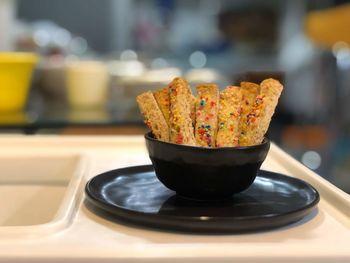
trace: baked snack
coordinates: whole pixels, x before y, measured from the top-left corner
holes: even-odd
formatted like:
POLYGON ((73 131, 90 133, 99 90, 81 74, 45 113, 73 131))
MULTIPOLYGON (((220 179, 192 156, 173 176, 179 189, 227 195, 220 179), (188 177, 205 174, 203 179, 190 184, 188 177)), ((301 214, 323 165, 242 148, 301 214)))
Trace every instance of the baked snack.
POLYGON ((140 110, 144 117, 144 120, 146 124, 151 130, 154 136, 159 140, 169 142, 169 128, 165 119, 151 91, 148 91, 136 97, 137 102, 140 110))
POLYGON ((256 97, 259 93, 260 89, 260 85, 250 82, 241 82, 240 85, 242 94, 241 113, 241 117, 239 127, 239 129, 241 133, 239 140, 239 145, 243 146, 248 144, 247 140, 248 140, 246 135, 248 128, 249 130, 248 123, 248 116, 250 113, 256 97))
POLYGON ((204 147, 231 147, 256 145, 261 143, 268 129, 269 125, 283 88, 282 84, 276 80, 270 78, 262 81, 260 85, 249 82, 241 82, 240 87, 234 86, 228 86, 220 93, 217 85, 213 84, 204 84, 197 86, 197 97, 193 96, 189 85, 186 80, 178 77, 171 82, 168 87, 152 92, 149 91, 137 96, 137 102, 147 124, 156 138, 163 141, 179 144, 204 147))
POLYGON ((191 102, 191 96, 192 94, 189 86, 186 80, 178 77, 173 80, 169 85, 170 109, 170 141, 178 144, 195 145, 194 129, 191 117, 191 111, 193 106, 191 102))
POLYGON ((208 147, 215 147, 215 141, 217 130, 218 105, 219 103, 219 91, 217 85, 213 84, 205 84, 197 86, 197 97, 195 105, 196 122, 195 123, 195 137, 197 146, 208 147))
POLYGON ((276 106, 279 98, 283 89, 282 84, 278 81, 270 78, 265 80, 261 82, 260 87, 260 93, 256 97, 254 101, 253 105, 250 111, 247 115, 246 124, 246 129, 244 134, 241 138, 240 143, 243 146, 247 146, 259 144, 263 141, 264 136, 267 131, 276 106))
POLYGON ((170 113, 169 112, 170 108, 169 91, 168 87, 164 87, 164 88, 158 90, 154 92, 153 93, 155 99, 157 103, 159 108, 163 114, 164 117, 169 127, 169 117, 170 113))
POLYGON ((242 108, 241 110, 242 97, 242 93, 240 87, 234 86, 227 86, 220 94, 219 106, 218 121, 218 130, 216 140, 216 147, 232 147, 239 146, 240 131, 239 127, 241 116, 242 108))
POLYGON ((191 116, 193 126, 195 126, 196 118, 196 98, 197 97, 193 96, 192 91, 189 95, 190 106, 191 108, 191 113, 190 118, 191 116))

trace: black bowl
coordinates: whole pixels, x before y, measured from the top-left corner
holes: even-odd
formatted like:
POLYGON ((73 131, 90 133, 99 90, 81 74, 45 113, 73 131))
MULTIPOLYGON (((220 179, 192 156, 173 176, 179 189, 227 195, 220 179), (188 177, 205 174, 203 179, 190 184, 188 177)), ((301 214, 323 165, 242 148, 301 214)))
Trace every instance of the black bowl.
POLYGON ((265 159, 269 150, 270 142, 266 137, 261 144, 247 147, 204 148, 170 143, 160 141, 154 138, 150 132, 145 135, 147 149, 155 171, 157 178, 168 188, 175 191, 179 195, 188 198, 204 200, 227 198, 248 188, 254 181, 261 165, 265 159))

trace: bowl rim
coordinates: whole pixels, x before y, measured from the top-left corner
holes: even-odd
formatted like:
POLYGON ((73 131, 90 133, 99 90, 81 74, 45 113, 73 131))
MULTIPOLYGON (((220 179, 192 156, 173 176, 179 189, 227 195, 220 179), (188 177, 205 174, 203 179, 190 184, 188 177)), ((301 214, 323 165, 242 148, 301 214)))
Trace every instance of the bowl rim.
POLYGON ((157 143, 174 147, 190 149, 194 150, 209 151, 218 151, 239 150, 251 150, 261 148, 270 144, 270 139, 265 136, 262 142, 262 143, 250 146, 246 146, 228 147, 203 147, 180 144, 179 144, 168 142, 163 141, 156 139, 152 137, 152 133, 151 131, 144 134, 144 138, 149 141, 151 141, 157 143))

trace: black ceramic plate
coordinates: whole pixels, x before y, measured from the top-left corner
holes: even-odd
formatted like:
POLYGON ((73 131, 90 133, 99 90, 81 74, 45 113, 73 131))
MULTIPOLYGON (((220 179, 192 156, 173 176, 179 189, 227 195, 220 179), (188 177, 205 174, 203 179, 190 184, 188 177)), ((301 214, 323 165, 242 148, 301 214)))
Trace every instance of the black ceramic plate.
POLYGON ((172 191, 163 186, 158 180, 151 165, 145 165, 113 170, 99 175, 91 179, 86 186, 87 199, 94 205, 112 214, 118 219, 129 223, 171 230, 202 232, 242 232, 269 229, 286 225, 298 221, 310 212, 319 200, 319 194, 314 188, 305 182, 298 179, 275 173, 264 171, 260 171, 251 187, 241 193, 234 195, 231 199, 212 201, 196 201, 179 197, 172 191))

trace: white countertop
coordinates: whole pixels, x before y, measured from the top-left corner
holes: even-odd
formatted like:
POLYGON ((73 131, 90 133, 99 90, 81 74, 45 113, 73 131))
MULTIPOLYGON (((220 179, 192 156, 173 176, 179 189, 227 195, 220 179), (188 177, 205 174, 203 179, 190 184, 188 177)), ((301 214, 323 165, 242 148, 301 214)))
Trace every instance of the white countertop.
MULTIPOLYGON (((0 237, 0 261, 17 261, 23 260, 65 262, 69 261, 80 262, 99 262, 103 261, 124 262, 234 262, 350 262, 350 199, 348 195, 326 181, 303 166, 283 152, 276 146, 272 144, 270 152, 262 168, 268 170, 279 172, 300 178, 312 184, 320 193, 321 199, 317 209, 301 221, 289 226, 274 230, 247 234, 203 235, 175 233, 121 224, 112 218, 102 217, 94 213, 87 208, 83 199, 79 204, 77 212, 70 226, 60 232, 33 237, 0 237)), ((89 178, 105 171, 126 166, 146 164, 150 163, 144 144, 144 139, 140 136, 106 137, 14 136, 0 136, 0 152, 13 153, 19 152, 56 153, 72 153, 85 156, 88 161, 88 168, 83 179, 83 186, 89 178)))

